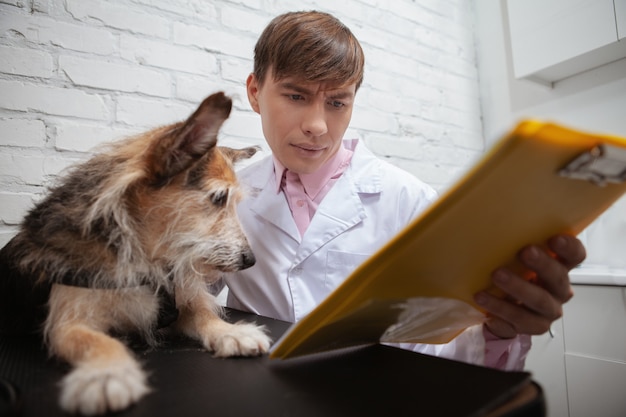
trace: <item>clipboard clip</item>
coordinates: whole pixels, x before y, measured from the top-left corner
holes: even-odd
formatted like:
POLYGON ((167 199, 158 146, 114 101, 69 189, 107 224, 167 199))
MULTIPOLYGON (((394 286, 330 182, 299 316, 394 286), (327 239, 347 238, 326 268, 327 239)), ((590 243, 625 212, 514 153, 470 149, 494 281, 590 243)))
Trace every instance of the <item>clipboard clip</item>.
POLYGON ((559 171, 559 175, 568 178, 587 180, 599 186, 606 186, 607 183, 620 183, 626 181, 626 148, 622 148, 605 144, 600 144, 583 153, 578 156, 559 171))

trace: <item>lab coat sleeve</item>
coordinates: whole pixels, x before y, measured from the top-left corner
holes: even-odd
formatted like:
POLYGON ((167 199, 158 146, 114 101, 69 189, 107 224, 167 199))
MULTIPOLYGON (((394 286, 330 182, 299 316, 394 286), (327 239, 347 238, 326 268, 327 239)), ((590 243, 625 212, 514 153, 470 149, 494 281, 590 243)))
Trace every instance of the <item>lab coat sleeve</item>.
POLYGON ((479 324, 468 328, 453 340, 446 344, 422 344, 400 343, 391 345, 424 354, 446 358, 476 365, 489 367, 508 371, 523 370, 526 358, 531 346, 531 339, 529 335, 522 335, 509 339, 501 339, 489 332, 483 325, 479 324))
MULTIPOLYGON (((404 343, 392 344, 405 349, 412 350, 420 353, 447 358, 481 366, 485 366, 502 370, 522 370, 525 365, 525 359, 531 347, 531 335, 522 335, 509 339, 501 339, 489 332, 484 325, 480 324, 468 328, 448 344, 422 344, 404 343)), ((432 189, 425 200, 430 204, 439 196, 432 189)), ((423 211, 424 207, 415 206, 412 215, 413 219, 423 211)))
POLYGON ((484 365, 493 368, 510 371, 524 369, 525 361, 527 355, 531 347, 531 336, 526 334, 519 335, 511 339, 501 339, 493 334, 483 325, 483 334, 485 341, 485 352, 484 365))

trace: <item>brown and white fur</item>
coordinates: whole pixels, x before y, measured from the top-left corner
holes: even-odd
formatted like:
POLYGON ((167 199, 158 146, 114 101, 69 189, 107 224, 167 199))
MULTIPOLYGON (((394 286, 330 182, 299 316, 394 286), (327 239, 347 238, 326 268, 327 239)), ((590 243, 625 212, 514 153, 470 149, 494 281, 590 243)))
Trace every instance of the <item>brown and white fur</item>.
POLYGON ((149 343, 154 341, 162 293, 174 298, 179 318, 169 326, 199 341, 218 357, 261 355, 269 350, 270 340, 262 328, 250 323, 230 324, 222 320, 220 307, 206 288, 223 271, 234 271, 253 266, 255 259, 236 216, 236 205, 241 196, 233 166, 235 161, 254 155, 255 147, 238 150, 216 146, 218 130, 231 111, 231 100, 220 92, 207 98, 186 121, 160 128, 120 142, 76 167, 27 215, 18 234, 0 252, 0 331, 6 333, 41 329, 50 353, 72 364, 72 369, 62 382, 60 404, 64 411, 97 414, 125 409, 150 391, 146 375, 127 346, 114 335, 138 331, 149 343))

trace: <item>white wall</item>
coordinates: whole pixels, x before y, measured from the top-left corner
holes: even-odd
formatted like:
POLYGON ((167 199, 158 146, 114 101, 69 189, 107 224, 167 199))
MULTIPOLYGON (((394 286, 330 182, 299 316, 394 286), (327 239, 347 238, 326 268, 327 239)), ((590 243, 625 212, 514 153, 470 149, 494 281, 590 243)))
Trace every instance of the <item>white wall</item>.
POLYGON ((483 145, 473 39, 473 13, 465 0, 377 1, 300 1, 108 0, 0 0, 0 246, 8 241, 26 210, 42 195, 55 176, 70 163, 85 158, 95 145, 147 128, 179 120, 187 116, 204 96, 219 89, 236 96, 234 110, 223 131, 223 142, 235 146, 263 143, 259 120, 245 101, 245 79, 252 68, 253 45, 270 18, 287 10, 318 9, 334 13, 350 27, 363 44, 367 59, 364 85, 359 92, 352 127, 376 153, 441 189, 483 150, 483 145))
MULTIPOLYGON (((505 0, 473 0, 476 20, 477 60, 484 130, 488 144, 519 119, 528 117, 554 121, 583 130, 626 136, 626 58, 555 83, 551 89, 528 81, 515 80, 512 74, 512 65, 505 0)), ((564 318, 553 323, 552 334, 533 337, 533 347, 526 361, 527 368, 542 386, 546 395, 549 415, 553 417, 596 416, 610 416, 623 415, 626 405, 623 394, 626 364, 623 360, 623 325, 626 321, 624 314, 624 287, 576 285, 574 298, 564 307, 564 318), (579 362, 589 366, 583 372, 576 366, 579 362), (583 340, 586 344, 584 348, 572 341, 583 340), (612 350, 621 355, 603 353, 612 350)), ((598 279, 607 282, 626 282, 626 198, 622 198, 581 235, 586 244, 589 258, 572 275, 575 281, 593 282, 598 279)))
MULTIPOLYGON (((519 120, 526 117, 550 120, 584 130, 626 137, 626 59, 559 81, 551 88, 525 80, 517 80, 513 77, 511 55, 505 5, 506 1, 474 0, 476 12, 477 57, 483 121, 485 136, 488 143, 519 120)), ((607 212, 581 235, 587 245, 588 256, 583 266, 601 275, 623 276, 626 272, 626 198, 622 198, 607 212)))

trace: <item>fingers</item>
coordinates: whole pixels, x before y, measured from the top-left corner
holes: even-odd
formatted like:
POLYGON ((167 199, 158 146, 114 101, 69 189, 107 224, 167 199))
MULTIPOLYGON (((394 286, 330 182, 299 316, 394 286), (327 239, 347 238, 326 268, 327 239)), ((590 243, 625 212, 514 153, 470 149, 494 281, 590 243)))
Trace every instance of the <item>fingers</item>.
POLYGON ((534 318, 528 318, 526 322, 534 324, 532 328, 526 328, 528 327, 520 328, 516 327, 513 323, 504 319, 490 314, 485 322, 485 326, 489 329, 491 333, 502 339, 512 338, 520 334, 538 335, 549 331, 550 327, 550 323, 541 319, 538 321, 534 318))
POLYGON ((487 311, 489 317, 486 324, 490 331, 501 338, 513 337, 518 334, 542 334, 549 330, 551 323, 562 316, 562 305, 573 297, 568 271, 583 261, 586 255, 584 247, 577 238, 567 235, 558 235, 548 240, 548 251, 536 246, 525 247, 519 254, 520 261, 535 278, 530 281, 520 274, 506 268, 501 268, 493 272, 493 284, 505 293, 506 297, 500 298, 485 292, 476 294, 475 301, 487 311))
POLYGON ((511 325, 511 323, 499 318, 495 316, 488 316, 488 317, 484 324, 489 330, 493 334, 497 336, 502 339, 509 339, 516 336, 521 333, 511 325))
MULTIPOLYGON (((561 303, 567 302, 573 295, 569 279, 569 269, 563 263, 549 255, 547 252, 535 246, 531 246, 524 249, 520 252, 519 257, 522 262, 526 267, 535 272, 538 285, 533 285, 533 289, 539 291, 543 288, 549 293, 547 295, 552 297, 561 303)), ((524 304, 533 303, 525 297, 530 293, 520 293, 523 299, 517 298, 524 304)), ((544 303, 543 299, 537 302, 544 303)))
POLYGON ((498 269, 493 276, 493 283, 510 297, 503 299, 487 293, 480 293, 476 295, 475 300, 480 305, 489 313, 488 328, 496 335, 502 338, 509 338, 519 334, 542 334, 549 330, 551 323, 562 316, 562 303, 551 295, 547 290, 506 269, 498 269))
POLYGON ((557 255, 559 259, 568 270, 573 268, 583 262, 586 257, 586 251, 581 241, 572 236, 563 234, 555 236, 548 240, 548 247, 557 255))

